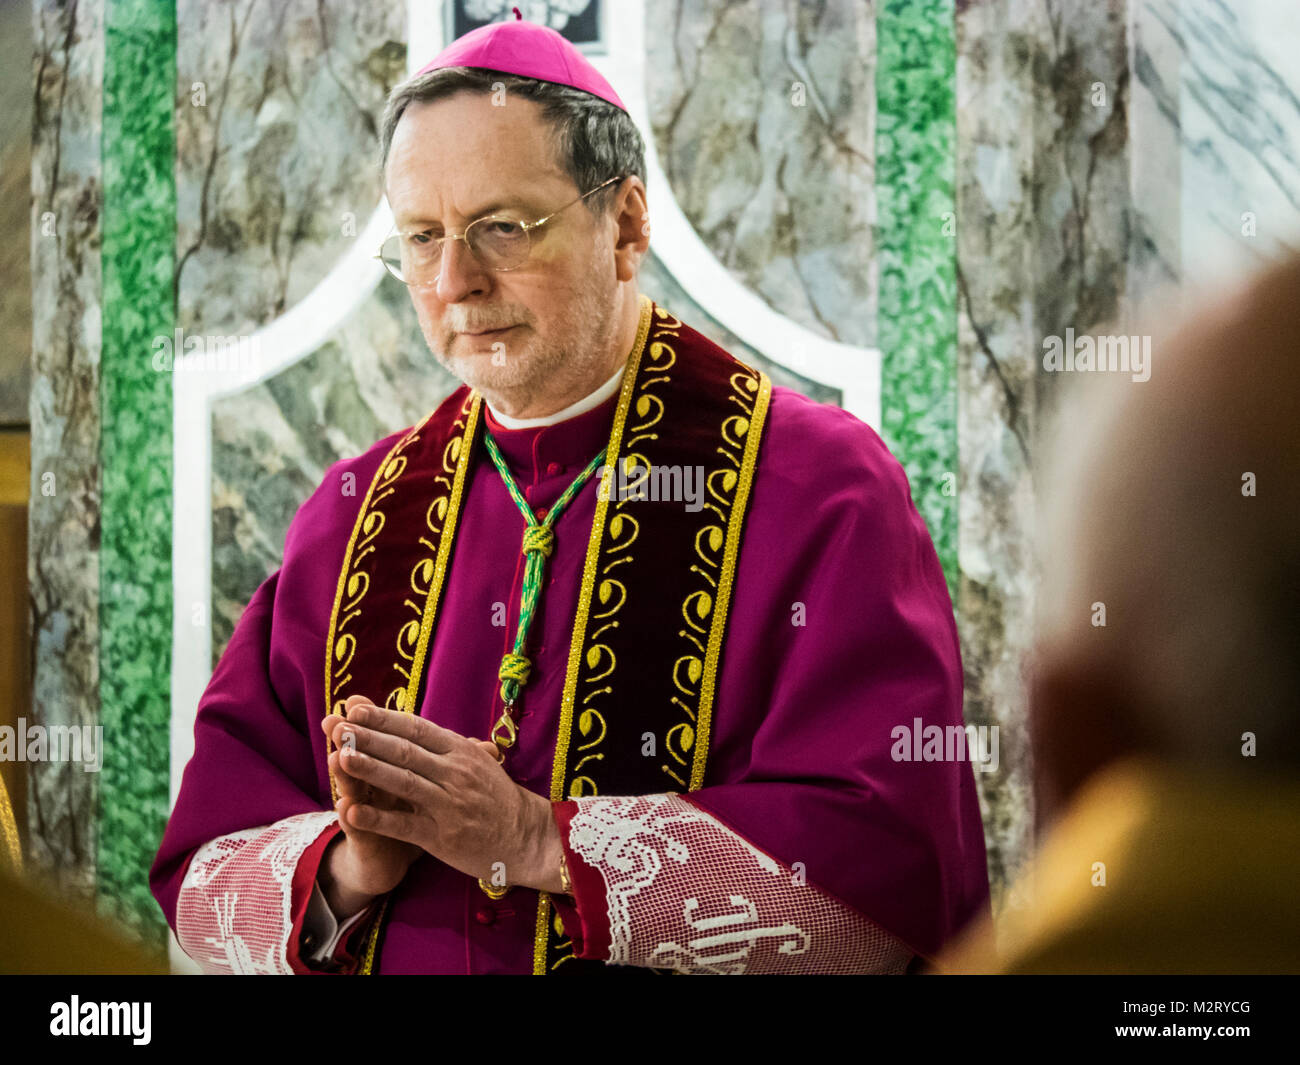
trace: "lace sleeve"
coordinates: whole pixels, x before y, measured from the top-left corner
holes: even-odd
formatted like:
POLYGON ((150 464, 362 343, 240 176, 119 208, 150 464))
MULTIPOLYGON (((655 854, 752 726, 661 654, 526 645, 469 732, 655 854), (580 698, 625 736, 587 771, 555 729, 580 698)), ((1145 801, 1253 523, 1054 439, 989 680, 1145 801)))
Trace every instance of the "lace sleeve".
POLYGON ((306 971, 297 958, 296 942, 310 895, 315 863, 302 860, 315 847, 317 859, 338 823, 334 811, 320 811, 288 817, 271 825, 227 834, 204 844, 194 854, 178 895, 176 929, 178 944, 208 974, 289 974, 306 971), (305 881, 300 875, 299 865, 312 866, 305 881))
POLYGON ((573 940, 581 955, 615 964, 670 968, 693 973, 781 973, 796 974, 903 973, 913 956, 911 949, 856 910, 813 886, 796 870, 777 861, 678 794, 631 797, 586 797, 555 804, 580 925, 573 940))

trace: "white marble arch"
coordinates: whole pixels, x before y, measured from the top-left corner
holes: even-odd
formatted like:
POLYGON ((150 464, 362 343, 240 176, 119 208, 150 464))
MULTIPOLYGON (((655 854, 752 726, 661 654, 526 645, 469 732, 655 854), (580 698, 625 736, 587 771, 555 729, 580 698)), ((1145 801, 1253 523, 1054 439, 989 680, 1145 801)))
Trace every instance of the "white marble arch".
MULTIPOLYGON (((386 201, 380 201, 354 244, 305 298, 255 334, 252 357, 227 370, 194 372, 198 356, 178 357, 173 379, 173 601, 170 752, 170 804, 174 805, 183 771, 193 752, 193 731, 197 707, 211 674, 211 522, 212 415, 214 404, 276 375, 315 351, 372 293, 384 274, 373 253, 393 223, 386 201)), ((710 253, 672 197, 650 133, 644 78, 644 0, 619 0, 616 20, 604 5, 606 54, 588 52, 588 57, 617 91, 644 135, 655 252, 670 272, 714 319, 757 351, 799 374, 842 391, 844 407, 878 429, 880 420, 880 352, 875 349, 860 348, 828 340, 781 315, 743 285, 710 253)), ((408 72, 412 72, 443 48, 444 28, 441 6, 408 0, 408 72)), ((197 971, 180 949, 172 936, 170 953, 175 971, 197 971)))

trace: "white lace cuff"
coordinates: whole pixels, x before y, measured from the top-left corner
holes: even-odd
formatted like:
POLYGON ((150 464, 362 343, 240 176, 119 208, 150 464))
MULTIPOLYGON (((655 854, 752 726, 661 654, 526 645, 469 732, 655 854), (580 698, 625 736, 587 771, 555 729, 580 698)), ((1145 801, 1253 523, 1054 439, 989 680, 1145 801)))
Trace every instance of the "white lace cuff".
POLYGON ((600 957, 612 964, 669 968, 694 973, 784 973, 797 974, 902 973, 913 956, 911 949, 857 911, 806 882, 801 872, 781 864, 678 794, 634 797, 588 797, 569 800, 559 820, 568 852, 583 861, 568 860, 578 911, 582 918, 583 957, 600 957), (602 906, 609 922, 607 931, 593 918, 602 906))
POLYGON ((270 825, 229 834, 206 843, 194 853, 177 898, 176 937, 183 950, 208 974, 293 974, 288 957, 289 943, 293 930, 293 882, 299 861, 320 835, 338 822, 334 811, 320 811, 289 817, 270 825))

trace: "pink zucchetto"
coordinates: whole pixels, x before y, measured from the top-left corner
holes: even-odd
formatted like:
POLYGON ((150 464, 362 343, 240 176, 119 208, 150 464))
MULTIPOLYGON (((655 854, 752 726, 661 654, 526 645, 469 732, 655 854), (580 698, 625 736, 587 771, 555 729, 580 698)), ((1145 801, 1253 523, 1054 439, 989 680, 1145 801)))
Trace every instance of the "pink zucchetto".
POLYGON ((514 7, 515 20, 486 25, 464 34, 416 73, 423 74, 436 69, 452 67, 480 68, 568 86, 587 92, 625 111, 626 107, 607 81, 572 43, 555 30, 522 19, 519 9, 514 7))

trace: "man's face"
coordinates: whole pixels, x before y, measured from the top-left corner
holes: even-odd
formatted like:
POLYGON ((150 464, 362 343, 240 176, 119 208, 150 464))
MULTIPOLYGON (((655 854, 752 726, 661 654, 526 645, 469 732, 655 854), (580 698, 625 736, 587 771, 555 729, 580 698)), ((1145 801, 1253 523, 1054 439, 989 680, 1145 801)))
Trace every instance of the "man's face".
MULTIPOLYGON (((616 277, 613 254, 615 223, 593 218, 585 203, 576 203, 534 232, 530 259, 517 269, 495 272, 481 264, 462 240, 444 242, 438 279, 432 286, 409 288, 426 342, 444 367, 506 411, 521 418, 554 411, 592 390, 611 375, 621 360, 614 350, 616 277)), ((394 132, 385 176, 388 199, 399 231, 462 234, 469 223, 491 212, 529 223, 550 214, 583 194, 557 164, 539 104, 522 97, 508 97, 504 106, 494 106, 491 95, 460 92, 451 97, 407 107, 394 132)))

